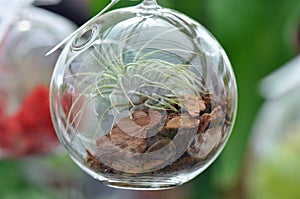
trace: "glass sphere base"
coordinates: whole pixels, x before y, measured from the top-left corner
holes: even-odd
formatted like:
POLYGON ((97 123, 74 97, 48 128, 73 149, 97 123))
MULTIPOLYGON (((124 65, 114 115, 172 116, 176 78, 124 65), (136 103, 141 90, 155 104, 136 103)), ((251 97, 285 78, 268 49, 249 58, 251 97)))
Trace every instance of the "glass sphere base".
POLYGON ((169 178, 165 178, 153 179, 153 177, 145 177, 137 179, 133 178, 113 179, 107 181, 103 181, 104 184, 111 187, 124 189, 137 190, 161 190, 174 188, 182 184, 182 183, 178 177, 173 178, 175 179, 169 178))
POLYGON ((181 172, 166 174, 159 174, 153 175, 152 173, 146 174, 128 174, 128 176, 121 174, 123 175, 97 173, 94 171, 83 166, 82 167, 83 163, 78 162, 75 158, 71 156, 71 158, 77 165, 79 167, 93 178, 101 182, 105 185, 109 187, 127 190, 139 190, 143 191, 158 190, 166 190, 175 188, 183 184, 188 182, 204 171, 207 168, 204 166, 195 171, 191 171, 181 172))

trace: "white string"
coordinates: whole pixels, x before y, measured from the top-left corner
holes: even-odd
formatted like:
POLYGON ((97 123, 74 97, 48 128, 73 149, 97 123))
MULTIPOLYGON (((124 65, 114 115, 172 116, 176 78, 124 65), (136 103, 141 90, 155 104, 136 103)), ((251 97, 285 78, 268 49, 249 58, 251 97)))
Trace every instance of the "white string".
POLYGON ((51 54, 57 50, 70 39, 76 35, 77 34, 84 29, 85 29, 85 27, 90 21, 95 19, 101 15, 109 9, 120 1, 121 0, 111 0, 111 1, 107 6, 91 19, 75 31, 70 35, 63 40, 59 43, 53 48, 48 52, 47 51, 46 56, 50 55, 51 54))

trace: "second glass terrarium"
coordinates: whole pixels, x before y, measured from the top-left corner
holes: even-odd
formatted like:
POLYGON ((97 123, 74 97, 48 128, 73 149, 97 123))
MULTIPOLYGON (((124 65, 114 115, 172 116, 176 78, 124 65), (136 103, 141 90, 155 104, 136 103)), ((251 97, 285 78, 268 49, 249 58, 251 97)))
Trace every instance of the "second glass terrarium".
MULTIPOLYGON (((49 87, 51 75, 57 58, 59 53, 54 54, 46 58, 44 54, 58 42, 73 31, 76 26, 70 21, 63 17, 45 10, 31 5, 33 1, 10 1, 0 0, 0 104, 0 158, 16 158, 34 155, 39 155, 52 152, 58 145, 58 141, 51 121, 49 105, 49 87)), ((41 0, 39 2, 46 2, 41 0)))
POLYGON ((300 95, 300 81, 299 77, 300 67, 300 55, 299 55, 287 63, 282 67, 273 72, 262 80, 261 89, 261 94, 266 99, 256 118, 252 134, 250 153, 247 163, 247 167, 246 177, 244 182, 246 191, 250 199, 260 198, 269 199, 292 198, 300 198, 300 191, 298 186, 300 183, 299 172, 300 174, 300 155, 299 157, 300 147, 299 143, 300 135, 300 109, 299 105, 300 95))
POLYGON ((153 0, 146 0, 137 6, 114 10, 94 18, 81 28, 78 34, 69 40, 58 60, 51 84, 51 110, 57 134, 75 162, 85 171, 97 179, 110 186, 132 189, 163 189, 177 186, 190 180, 206 169, 217 157, 223 148, 230 134, 235 118, 237 103, 237 92, 235 78, 227 56, 215 38, 202 26, 188 17, 175 11, 161 7, 153 0))

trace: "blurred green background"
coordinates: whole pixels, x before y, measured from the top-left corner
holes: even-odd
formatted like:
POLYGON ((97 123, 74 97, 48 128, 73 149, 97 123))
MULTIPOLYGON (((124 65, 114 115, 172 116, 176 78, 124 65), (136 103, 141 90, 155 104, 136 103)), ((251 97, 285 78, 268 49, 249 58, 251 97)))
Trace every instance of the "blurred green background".
MULTIPOLYGON (((246 186, 247 170, 252 167, 251 162, 251 148, 252 128, 259 109, 264 101, 258 90, 261 79, 290 60, 299 52, 300 4, 299 0, 191 0, 157 0, 162 5, 184 13, 203 24, 219 41, 229 56, 236 75, 239 95, 239 105, 235 127, 225 149, 213 165, 195 179, 180 188, 168 191, 148 192, 121 191, 105 187, 86 176, 71 162, 67 156, 37 158, 28 164, 28 160, 6 160, 0 161, 0 199, 25 198, 31 199, 66 198, 74 199, 85 198, 138 198, 209 199, 237 199, 250 198, 246 186), (34 168, 34 166, 56 169, 59 174, 52 182, 43 180, 44 184, 40 183, 24 168, 34 168)), ((62 14, 67 14, 69 9, 75 14, 67 16, 79 25, 89 18, 93 16, 108 4, 109 0, 88 0, 75 2, 79 5, 71 9, 71 0, 64 5, 62 14), (78 12, 73 11, 78 8, 78 12)), ((113 8, 136 5, 137 1, 122 0, 113 8)), ((291 199, 298 199, 299 192, 284 198, 291 199)), ((44 175, 46 171, 38 170, 44 175)), ((46 8, 56 10, 50 6, 46 8)))

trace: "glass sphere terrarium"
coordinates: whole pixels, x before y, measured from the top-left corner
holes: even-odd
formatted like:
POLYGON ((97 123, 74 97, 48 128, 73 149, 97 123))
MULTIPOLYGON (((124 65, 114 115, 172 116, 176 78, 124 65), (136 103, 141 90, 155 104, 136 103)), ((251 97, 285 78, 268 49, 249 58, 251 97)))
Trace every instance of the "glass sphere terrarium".
POLYGON ((59 41, 69 34, 75 29, 75 25, 68 20, 60 16, 45 10, 30 5, 30 1, 10 1, 0 0, 0 84, 0 158, 13 158, 48 153, 58 146, 58 141, 51 121, 49 105, 49 86, 52 72, 59 53, 57 53, 45 58, 45 53, 59 41))
POLYGON ((257 115, 253 128, 250 148, 248 157, 246 174, 244 183, 246 192, 250 199, 259 198, 269 199, 292 198, 300 198, 300 193, 299 187, 300 181, 299 175, 300 171, 300 155, 299 157, 300 147, 299 143, 300 135, 300 109, 299 105, 300 95, 300 81, 299 77, 300 69, 300 55, 298 55, 283 66, 262 79, 260 87, 261 93, 265 100, 257 115))
POLYGON ((224 51, 217 41, 203 26, 181 13, 159 6, 155 0, 146 0, 136 6, 114 10, 95 17, 84 25, 77 34, 68 41, 57 62, 52 79, 50 104, 55 128, 60 140, 69 152, 73 160, 86 172, 95 178, 110 186, 128 189, 163 189, 175 187, 192 179, 206 169, 219 155, 228 139, 234 122, 237 106, 237 91, 235 79, 230 63, 224 51))

